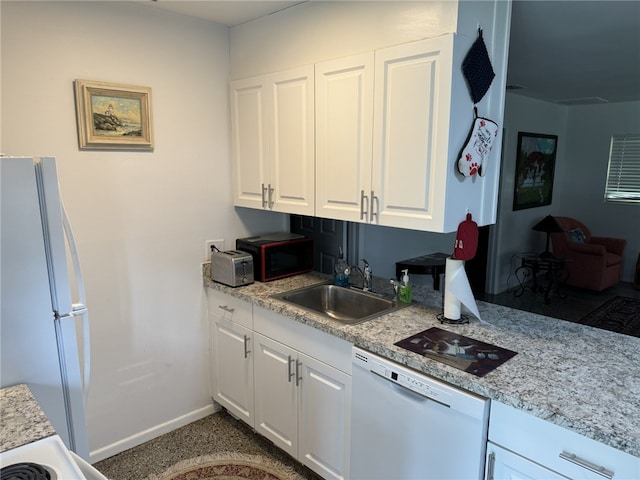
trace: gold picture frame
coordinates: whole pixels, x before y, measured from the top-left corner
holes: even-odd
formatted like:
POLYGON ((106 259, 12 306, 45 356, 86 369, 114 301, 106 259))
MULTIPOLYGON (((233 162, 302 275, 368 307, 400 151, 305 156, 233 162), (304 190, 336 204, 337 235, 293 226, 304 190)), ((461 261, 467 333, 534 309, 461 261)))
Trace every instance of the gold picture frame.
POLYGON ((121 84, 76 79, 74 83, 79 147, 83 149, 147 150, 152 152, 153 148, 152 110, 151 105, 151 88, 121 84))

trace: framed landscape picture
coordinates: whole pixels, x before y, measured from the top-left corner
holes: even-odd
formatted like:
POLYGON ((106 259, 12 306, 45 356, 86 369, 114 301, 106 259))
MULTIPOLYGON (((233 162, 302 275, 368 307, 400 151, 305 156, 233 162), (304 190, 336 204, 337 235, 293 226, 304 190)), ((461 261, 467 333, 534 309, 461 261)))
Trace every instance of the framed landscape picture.
POLYGON ((513 211, 542 206, 551 204, 552 198, 555 163, 558 137, 554 135, 539 134, 535 133, 519 132, 518 137, 513 206, 513 211))
POLYGON ((134 150, 153 150, 153 137, 151 111, 151 88, 111 83, 82 80, 75 80, 75 96, 79 145, 80 149, 111 149, 134 150))

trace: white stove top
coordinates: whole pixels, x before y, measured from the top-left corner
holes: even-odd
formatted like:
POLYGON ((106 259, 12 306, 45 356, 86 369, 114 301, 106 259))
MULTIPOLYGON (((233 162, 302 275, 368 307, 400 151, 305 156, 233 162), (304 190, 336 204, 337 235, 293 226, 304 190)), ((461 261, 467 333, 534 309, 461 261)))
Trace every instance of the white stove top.
POLYGON ((87 480, 87 477, 82 472, 74 460, 59 436, 55 435, 0 453, 0 466, 3 468, 15 464, 27 462, 42 465, 49 473, 52 480, 87 480))

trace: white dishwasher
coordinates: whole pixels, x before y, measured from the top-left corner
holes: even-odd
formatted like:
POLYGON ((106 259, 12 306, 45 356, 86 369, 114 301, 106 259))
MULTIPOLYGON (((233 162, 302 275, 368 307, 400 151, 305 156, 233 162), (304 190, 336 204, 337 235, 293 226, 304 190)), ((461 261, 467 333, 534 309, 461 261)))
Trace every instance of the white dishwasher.
POLYGON ((483 479, 484 475, 484 465, 488 424, 489 400, 462 390, 354 346, 352 354, 353 367, 352 376, 351 478, 361 480, 447 480, 483 479))

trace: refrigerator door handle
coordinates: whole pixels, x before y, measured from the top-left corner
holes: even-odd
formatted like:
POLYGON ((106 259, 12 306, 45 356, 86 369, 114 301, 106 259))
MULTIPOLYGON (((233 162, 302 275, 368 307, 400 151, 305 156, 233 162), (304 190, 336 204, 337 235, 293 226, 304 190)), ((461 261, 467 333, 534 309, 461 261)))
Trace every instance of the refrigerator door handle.
POLYGON ((72 307, 71 315, 76 316, 82 315, 86 313, 88 311, 87 310, 86 306, 82 303, 74 303, 73 302, 72 307))
POLYGON ((64 233, 67 240, 69 251, 72 261, 74 271, 72 276, 75 280, 75 286, 79 302, 72 304, 72 310, 69 314, 74 317, 83 317, 82 328, 83 358, 83 371, 82 388, 85 407, 87 406, 91 372, 91 355, 90 332, 90 327, 88 314, 86 306, 86 300, 83 277, 80 265, 78 253, 70 223, 63 203, 61 199, 61 207, 64 233))

